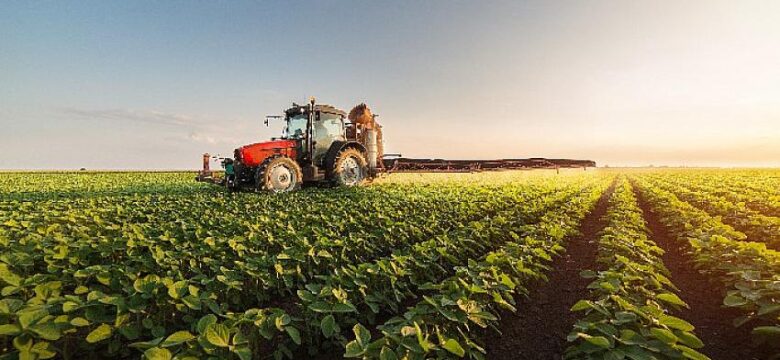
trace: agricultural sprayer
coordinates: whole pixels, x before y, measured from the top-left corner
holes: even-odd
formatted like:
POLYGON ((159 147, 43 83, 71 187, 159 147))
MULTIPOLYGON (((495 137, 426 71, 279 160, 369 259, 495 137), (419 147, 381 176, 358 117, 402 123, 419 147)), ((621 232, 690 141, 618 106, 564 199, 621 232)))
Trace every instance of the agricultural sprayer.
POLYGON ((493 170, 551 168, 584 168, 596 166, 594 161, 585 160, 532 158, 522 159, 476 160, 412 159, 393 155, 384 155, 383 148, 382 127, 377 121, 376 117, 365 104, 357 105, 348 113, 329 105, 319 104, 312 98, 307 105, 294 104, 285 111, 283 116, 273 116, 266 118, 266 125, 272 118, 283 118, 286 124, 281 137, 262 142, 242 146, 235 149, 233 158, 220 158, 225 176, 217 177, 209 168, 211 157, 208 153, 203 155, 203 168, 195 179, 222 185, 230 190, 247 189, 274 192, 284 192, 299 189, 303 183, 327 182, 340 186, 355 186, 384 172, 467 172, 493 170))

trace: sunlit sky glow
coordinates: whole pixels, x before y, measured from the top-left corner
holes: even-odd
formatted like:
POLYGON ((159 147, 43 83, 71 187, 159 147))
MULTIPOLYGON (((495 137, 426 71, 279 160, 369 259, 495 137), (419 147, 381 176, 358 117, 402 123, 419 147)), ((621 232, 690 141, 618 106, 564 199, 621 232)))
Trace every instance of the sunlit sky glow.
POLYGON ((265 128, 262 119, 312 95, 345 110, 364 100, 379 116, 385 128, 386 151, 412 157, 471 158, 565 157, 596 160, 600 165, 780 166, 780 1, 439 1, 422 2, 328 1, 317 2, 93 1, 72 2, 2 1, 0 9, 0 169, 196 169, 201 152, 228 154, 238 145, 259 141, 280 133, 281 123, 265 128))

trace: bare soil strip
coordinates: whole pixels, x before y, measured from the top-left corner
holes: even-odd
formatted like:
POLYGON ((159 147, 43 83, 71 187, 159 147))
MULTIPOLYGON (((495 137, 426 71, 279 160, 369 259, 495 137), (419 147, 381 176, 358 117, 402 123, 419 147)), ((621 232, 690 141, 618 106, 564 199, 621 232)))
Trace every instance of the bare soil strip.
POLYGON ((569 310, 579 300, 587 296, 588 292, 586 288, 590 281, 578 275, 583 270, 596 268, 597 248, 595 242, 606 223, 601 219, 606 213, 609 198, 614 188, 614 183, 601 197, 593 211, 584 218, 580 226, 580 235, 566 240, 566 252, 553 260, 547 282, 542 281, 528 286, 529 292, 528 297, 517 298, 517 313, 503 312, 499 328, 503 335, 498 334, 493 330, 488 330, 484 334, 488 359, 560 359, 567 345, 566 337, 577 320, 577 315, 569 310))
POLYGON ((634 190, 648 226, 651 239, 666 252, 662 258, 664 263, 671 273, 671 280, 680 290, 679 297, 689 305, 691 309, 683 309, 673 314, 688 321, 695 326, 694 332, 704 342, 705 347, 698 350, 715 360, 734 360, 767 359, 770 353, 752 347, 751 329, 753 324, 747 324, 738 328, 734 327, 732 321, 743 314, 737 309, 723 307, 722 303, 724 295, 720 284, 712 282, 696 270, 687 252, 688 245, 673 238, 642 196, 634 185, 634 190))

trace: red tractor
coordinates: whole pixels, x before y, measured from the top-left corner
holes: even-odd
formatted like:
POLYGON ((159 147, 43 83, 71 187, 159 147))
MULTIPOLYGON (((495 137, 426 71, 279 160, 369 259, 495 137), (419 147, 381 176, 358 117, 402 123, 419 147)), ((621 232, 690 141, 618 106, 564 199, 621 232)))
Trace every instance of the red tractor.
POLYGON ((282 136, 268 141, 242 146, 234 150, 234 158, 226 158, 221 161, 226 173, 223 178, 215 178, 208 167, 209 156, 204 154, 204 169, 199 173, 197 180, 222 184, 230 190, 253 189, 258 191, 283 192, 296 190, 305 182, 328 182, 343 186, 355 186, 376 175, 382 166, 381 141, 381 128, 365 104, 358 105, 348 114, 330 105, 316 104, 313 97, 307 105, 294 104, 284 112, 285 127, 282 136))

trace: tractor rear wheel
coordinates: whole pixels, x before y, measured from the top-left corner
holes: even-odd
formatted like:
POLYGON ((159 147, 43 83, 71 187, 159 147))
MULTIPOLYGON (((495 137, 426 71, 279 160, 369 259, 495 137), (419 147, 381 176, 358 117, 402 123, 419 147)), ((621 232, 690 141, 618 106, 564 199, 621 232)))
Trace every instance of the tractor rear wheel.
POLYGON ((331 172, 334 183, 341 186, 355 186, 360 184, 367 178, 368 172, 367 162, 363 153, 355 148, 347 148, 340 151, 337 155, 331 172))
POLYGON ((267 159, 258 167, 255 178, 255 183, 257 191, 265 191, 277 193, 298 190, 301 186, 303 179, 301 168, 293 159, 285 156, 275 156, 267 159))

